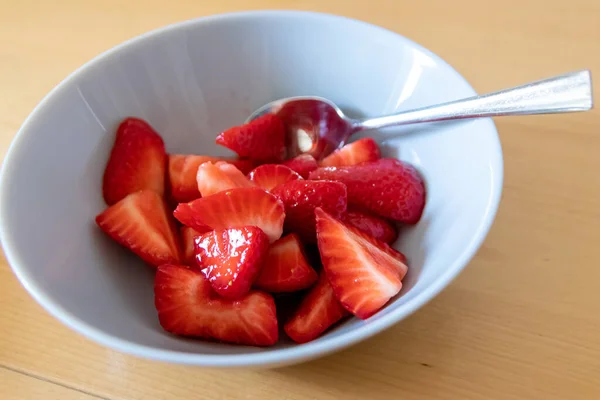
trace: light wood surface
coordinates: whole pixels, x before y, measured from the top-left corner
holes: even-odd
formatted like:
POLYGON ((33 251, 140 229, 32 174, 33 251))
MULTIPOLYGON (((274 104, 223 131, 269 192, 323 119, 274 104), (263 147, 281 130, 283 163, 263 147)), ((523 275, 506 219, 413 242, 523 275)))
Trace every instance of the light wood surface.
MULTIPOLYGON (((495 224, 476 258, 450 287, 416 314, 376 337, 337 354, 313 362, 276 370, 254 371, 223 371, 176 366, 138 359, 101 347, 64 327, 41 309, 18 283, 3 257, 0 262, 0 399, 12 399, 318 399, 595 399, 600 399, 600 159, 600 110, 584 114, 497 119, 505 156, 505 182, 503 198, 495 224)), ((337 0, 262 0, 178 1, 58 0, 53 2, 0 0, 0 154, 3 158, 17 129, 38 101, 57 83, 87 60, 124 40, 165 24, 210 14, 247 9, 289 8, 331 12, 365 20, 398 32, 426 46, 454 65, 481 93, 580 68, 589 68, 600 78, 600 2, 596 0, 509 0, 489 2, 474 0, 360 0, 356 2, 337 0)))

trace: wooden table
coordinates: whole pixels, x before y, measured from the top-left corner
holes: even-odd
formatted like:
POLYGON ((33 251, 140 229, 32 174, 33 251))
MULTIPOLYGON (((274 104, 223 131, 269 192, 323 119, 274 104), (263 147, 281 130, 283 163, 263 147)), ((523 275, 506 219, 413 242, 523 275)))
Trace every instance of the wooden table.
MULTIPOLYGON (((494 226, 476 258, 450 287, 416 314, 386 332, 338 354, 298 366, 266 371, 225 371, 184 367, 142 360, 106 349, 67 329, 44 312, 20 286, 3 258, 0 262, 0 399, 267 399, 503 399, 600 399, 600 256, 600 110, 584 114, 506 118, 497 120, 505 155, 505 185, 502 203, 494 226)), ((104 0, 100 1, 60 0, 52 2, 0 0, 0 152, 3 157, 17 129, 38 101, 70 72, 100 52, 148 30, 184 19, 247 8, 293 8, 336 13, 369 21, 398 32, 426 46, 454 65, 481 93, 580 68, 590 68, 600 77, 600 2, 596 0, 508 0, 493 2, 470 0, 372 0, 355 2, 336 0, 259 0, 181 1, 177 2, 104 0)))

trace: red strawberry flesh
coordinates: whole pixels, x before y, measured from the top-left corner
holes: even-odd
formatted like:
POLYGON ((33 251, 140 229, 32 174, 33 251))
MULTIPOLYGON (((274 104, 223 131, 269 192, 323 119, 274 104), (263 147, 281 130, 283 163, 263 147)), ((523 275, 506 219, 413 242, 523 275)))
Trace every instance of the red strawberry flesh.
POLYGON ((220 192, 205 198, 197 199, 189 203, 182 203, 178 205, 174 212, 175 217, 183 224, 199 231, 215 229, 237 228, 245 226, 256 226, 260 228, 267 234, 271 243, 281 237, 285 215, 285 210, 282 202, 273 195, 259 188, 239 188, 220 192))
POLYGON ((163 141, 159 135, 148 123, 140 119, 131 117, 125 119, 118 127, 115 140, 103 177, 103 194, 105 201, 108 205, 114 204, 128 195, 141 190, 151 190, 162 196, 164 193, 167 158, 163 141))
POLYGON ((233 127, 221 133, 216 139, 216 143, 226 147, 235 152, 241 157, 248 158, 262 162, 278 162, 283 160, 286 152, 285 145, 285 128, 283 122, 276 116, 272 114, 266 114, 246 124, 233 127))
POLYGON ((234 165, 221 161, 216 163, 210 162, 206 162, 200 165, 197 172, 197 181, 198 189, 203 198, 219 192, 230 189, 256 186, 234 165))
POLYGON ((303 154, 294 158, 284 161, 283 164, 296 172, 300 175, 305 179, 307 179, 310 173, 318 168, 318 164, 316 160, 312 155, 307 154, 303 154))
POLYGON ((132 193, 107 209, 96 217, 96 223, 106 234, 118 243, 132 251, 149 264, 156 266, 166 263, 179 263, 181 259, 181 252, 179 248, 179 242, 173 220, 167 210, 166 205, 162 197, 152 190, 148 190, 132 193))
POLYGON ((196 261, 209 281, 214 291, 223 298, 238 299, 247 294, 257 276, 269 249, 269 239, 261 229, 253 226, 238 228, 232 228, 207 232, 195 239, 196 261))
POLYGON ((375 161, 381 158, 381 155, 379 147, 373 138, 364 138, 348 144, 337 150, 320 161, 320 166, 324 167, 341 166, 347 166, 359 164, 365 162, 375 161))
POLYGON ((255 287, 272 293, 279 293, 292 292, 305 289, 314 284, 317 279, 317 274, 308 262, 305 255, 299 238, 294 234, 290 234, 276 241, 271 246, 262 268, 254 284, 255 287))
POLYGON ((284 328, 287 335, 293 340, 298 343, 305 343, 314 340, 333 325, 349 314, 349 313, 337 300, 325 274, 321 273, 317 283, 305 296, 301 301, 298 307, 289 320, 285 323, 284 328))
POLYGON ((246 174, 254 167, 254 163, 249 160, 239 160, 220 157, 215 157, 196 155, 172 154, 168 156, 168 165, 169 199, 176 203, 191 201, 201 197, 201 195, 198 189, 197 176, 198 169, 200 165, 206 162, 216 162, 223 161, 236 166, 242 173, 246 174))
POLYGON ((348 194, 348 203, 351 207, 371 212, 393 220, 410 224, 416 224, 421 217, 425 204, 425 186, 421 177, 415 168, 404 162, 394 159, 381 159, 377 161, 344 167, 332 167, 320 168, 310 173, 310 179, 339 181, 346 185, 348 194))
POLYGON ((284 227, 287 232, 294 232, 298 234, 304 243, 314 243, 316 240, 315 221, 314 211, 316 207, 320 207, 336 216, 339 216, 346 211, 347 201, 346 188, 342 183, 331 181, 319 181, 297 180, 286 183, 275 188, 272 193, 280 198, 285 206, 286 218, 284 227))
POLYGON ((201 272, 183 266, 166 264, 159 267, 156 276, 154 285, 155 303, 160 324, 166 331, 178 335, 208 339, 231 343, 254 346, 271 346, 278 341, 278 325, 274 300, 271 295, 258 291, 252 291, 239 300, 229 300, 218 297, 212 290, 209 282, 201 272))
POLYGON ((354 210, 349 210, 341 216, 341 220, 347 224, 351 225, 379 240, 388 244, 392 244, 397 238, 398 234, 394 225, 386 219, 370 213, 366 213, 354 210))
POLYGON ((324 270, 337 298, 346 309, 361 319, 366 319, 383 307, 389 300, 399 292, 402 286, 401 281, 407 270, 404 256, 391 248, 386 244, 377 240, 353 227, 347 226, 318 207, 315 211, 317 222, 317 229, 318 243, 324 270))
POLYGON ((275 164, 265 164, 256 168, 248 174, 248 178, 257 186, 269 191, 282 184, 294 180, 304 179, 300 175, 291 169, 283 165, 275 164))
POLYGON ((195 238, 203 234, 192 228, 186 226, 180 227, 180 235, 182 243, 183 255, 183 259, 186 264, 191 266, 196 267, 195 244, 195 238))

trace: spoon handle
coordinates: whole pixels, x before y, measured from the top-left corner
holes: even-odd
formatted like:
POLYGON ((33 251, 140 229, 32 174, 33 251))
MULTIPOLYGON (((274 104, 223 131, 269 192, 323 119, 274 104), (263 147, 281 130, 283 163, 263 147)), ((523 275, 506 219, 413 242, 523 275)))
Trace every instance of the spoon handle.
POLYGON ((593 107, 591 75, 589 69, 561 75, 496 92, 403 112, 391 115, 354 121, 354 132, 369 129, 374 129, 407 124, 471 118, 518 115, 559 113, 584 111, 589 110, 593 107))

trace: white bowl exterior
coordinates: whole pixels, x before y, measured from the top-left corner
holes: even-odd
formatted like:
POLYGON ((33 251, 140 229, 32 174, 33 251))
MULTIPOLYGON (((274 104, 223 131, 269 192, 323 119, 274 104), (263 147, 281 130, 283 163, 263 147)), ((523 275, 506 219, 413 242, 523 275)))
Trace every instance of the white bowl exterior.
POLYGON ((214 144, 215 135, 225 128, 242 122, 252 111, 267 102, 287 96, 310 95, 325 96, 352 113, 374 116, 476 94, 461 76, 438 57, 405 38, 372 25, 329 15, 299 12, 263 11, 216 16, 163 28, 117 47, 81 68, 49 94, 26 121, 12 145, 2 170, 0 197, 1 238, 7 258, 23 285, 51 314, 74 329, 103 344, 136 355, 174 362, 209 366, 282 365, 309 359, 347 346, 376 333, 409 315, 443 289, 471 259, 487 234, 497 210, 502 186, 502 152, 493 122, 488 119, 406 128, 404 136, 388 138, 399 129, 370 133, 383 141, 384 153, 416 164, 426 179, 428 194, 424 215, 419 225, 404 230, 396 247, 407 254, 411 267, 400 296, 368 321, 352 319, 313 342, 300 346, 284 340, 273 348, 263 349, 187 340, 168 335, 159 327, 153 305, 152 272, 134 257, 108 240, 94 224, 94 217, 105 208, 101 194, 101 178, 119 120, 131 115, 147 119, 163 136, 169 153, 229 154, 214 144))

